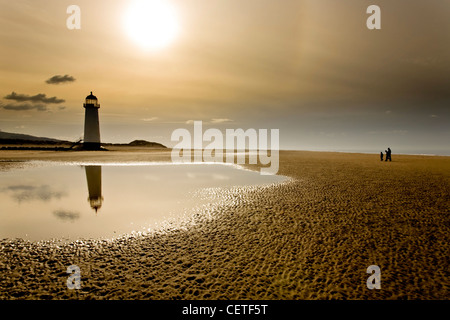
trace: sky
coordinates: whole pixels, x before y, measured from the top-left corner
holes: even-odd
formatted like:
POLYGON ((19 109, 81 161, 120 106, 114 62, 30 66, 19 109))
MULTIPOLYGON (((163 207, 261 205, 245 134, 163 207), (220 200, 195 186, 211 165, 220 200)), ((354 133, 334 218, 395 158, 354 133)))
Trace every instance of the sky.
MULTIPOLYGON (((170 4, 178 28, 175 36, 165 47, 146 49, 127 32, 126 15, 134 1, 80 0, 0 0, 0 130, 70 140, 80 139, 83 135, 84 99, 91 91, 99 98, 102 142, 126 143, 139 138, 172 146, 171 133, 178 128, 193 130, 192 121, 203 121, 204 128, 233 129, 280 129, 280 149, 365 152, 381 152, 390 146, 394 153, 450 154, 450 2, 439 0, 370 0, 158 0, 170 4), (381 30, 369 30, 366 25, 368 5, 377 4, 381 10, 381 30), (69 5, 80 6, 81 28, 72 30, 66 26, 69 5)), ((143 13, 150 18, 152 13, 143 13)))

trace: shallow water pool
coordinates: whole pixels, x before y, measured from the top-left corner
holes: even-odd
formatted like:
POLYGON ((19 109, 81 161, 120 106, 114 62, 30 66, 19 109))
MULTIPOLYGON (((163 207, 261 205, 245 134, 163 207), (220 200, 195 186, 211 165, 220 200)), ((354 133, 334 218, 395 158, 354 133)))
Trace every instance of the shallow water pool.
POLYGON ((272 184, 284 181, 286 177, 261 175, 257 172, 242 169, 236 166, 221 164, 180 164, 162 163, 132 164, 74 164, 37 163, 0 173, 0 238, 21 238, 34 241, 56 239, 71 240, 93 238, 107 239, 134 232, 146 232, 170 219, 181 217, 190 209, 206 203, 196 193, 206 188, 227 188, 237 186, 248 186, 272 184))

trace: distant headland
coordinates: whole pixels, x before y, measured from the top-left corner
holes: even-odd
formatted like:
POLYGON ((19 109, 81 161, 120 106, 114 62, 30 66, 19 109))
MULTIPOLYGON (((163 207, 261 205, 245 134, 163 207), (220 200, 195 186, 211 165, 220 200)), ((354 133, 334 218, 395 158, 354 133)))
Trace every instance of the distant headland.
MULTIPOLYGON (((15 133, 11 133, 0 131, 0 150, 40 150, 63 151, 72 151, 83 150, 82 140, 74 141, 61 140, 47 137, 38 137, 30 135, 15 133)), ((168 147, 156 142, 151 142, 144 140, 135 140, 129 143, 101 143, 103 151, 108 147, 135 147, 146 148, 165 149, 168 147)))

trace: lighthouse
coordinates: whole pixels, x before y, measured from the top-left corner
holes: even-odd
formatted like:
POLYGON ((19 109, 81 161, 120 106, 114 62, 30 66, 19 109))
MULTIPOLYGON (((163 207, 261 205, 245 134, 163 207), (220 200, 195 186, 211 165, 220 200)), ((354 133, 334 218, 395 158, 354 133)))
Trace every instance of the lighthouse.
POLYGON ((88 200, 92 209, 94 209, 96 213, 101 208, 103 200, 102 191, 102 166, 86 166, 85 169, 87 181, 89 195, 88 200))
POLYGON ((83 145, 85 149, 90 150, 99 150, 101 146, 100 138, 99 117, 98 112, 100 105, 96 96, 94 96, 91 91, 90 96, 87 96, 84 104, 85 112, 84 142, 83 145))

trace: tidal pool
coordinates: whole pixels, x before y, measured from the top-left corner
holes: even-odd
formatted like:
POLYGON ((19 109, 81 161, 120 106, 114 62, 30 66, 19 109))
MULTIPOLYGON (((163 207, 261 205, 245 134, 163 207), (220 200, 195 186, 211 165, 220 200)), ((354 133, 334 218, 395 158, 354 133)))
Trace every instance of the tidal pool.
POLYGON ((57 164, 48 162, 26 165, 22 168, 0 173, 0 238, 20 238, 34 241, 55 239, 72 240, 94 238, 109 239, 134 232, 145 232, 168 220, 182 216, 190 209, 206 203, 193 195, 206 188, 228 188, 236 186, 265 185, 284 181, 286 177, 270 175, 261 175, 257 172, 242 169, 236 166, 221 164, 184 164, 158 163, 136 164, 57 164))

